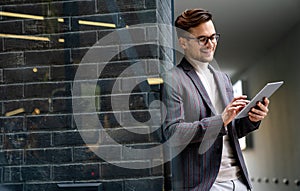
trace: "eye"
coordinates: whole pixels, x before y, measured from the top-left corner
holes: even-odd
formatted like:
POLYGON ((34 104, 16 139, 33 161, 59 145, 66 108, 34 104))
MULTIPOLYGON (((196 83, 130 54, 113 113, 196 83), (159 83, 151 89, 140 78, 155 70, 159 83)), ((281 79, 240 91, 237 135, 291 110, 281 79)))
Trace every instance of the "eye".
POLYGON ((207 37, 201 36, 203 37, 199 37, 198 39, 199 41, 204 43, 205 41, 206 43, 207 37))

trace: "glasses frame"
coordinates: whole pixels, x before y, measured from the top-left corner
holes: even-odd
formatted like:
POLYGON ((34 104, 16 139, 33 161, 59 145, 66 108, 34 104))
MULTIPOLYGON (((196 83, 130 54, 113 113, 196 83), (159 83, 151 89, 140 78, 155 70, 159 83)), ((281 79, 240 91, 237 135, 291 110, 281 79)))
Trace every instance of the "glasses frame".
POLYGON ((184 38, 188 39, 197 40, 199 45, 202 46, 206 45, 208 43, 208 39, 209 40, 214 43, 214 39, 216 43, 217 43, 220 37, 220 33, 216 33, 208 37, 206 36, 191 37, 185 36, 184 38))

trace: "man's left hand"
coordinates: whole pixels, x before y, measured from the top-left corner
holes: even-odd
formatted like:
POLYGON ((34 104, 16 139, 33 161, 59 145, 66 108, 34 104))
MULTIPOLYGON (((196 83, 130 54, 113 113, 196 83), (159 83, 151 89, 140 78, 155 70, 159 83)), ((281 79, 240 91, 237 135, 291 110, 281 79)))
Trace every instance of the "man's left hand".
POLYGON ((263 119, 267 116, 269 110, 268 107, 269 103, 270 103, 268 98, 264 98, 263 103, 262 102, 258 102, 256 107, 251 109, 249 113, 248 113, 250 121, 255 122, 261 121, 263 119))

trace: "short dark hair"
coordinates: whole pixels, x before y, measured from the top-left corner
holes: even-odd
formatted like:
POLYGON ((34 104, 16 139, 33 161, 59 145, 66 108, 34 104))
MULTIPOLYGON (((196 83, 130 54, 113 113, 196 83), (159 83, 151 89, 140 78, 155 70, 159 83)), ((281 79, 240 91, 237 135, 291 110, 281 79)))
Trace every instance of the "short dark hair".
POLYGON ((177 18, 175 22, 175 26, 177 29, 177 33, 178 37, 180 37, 184 36, 184 31, 190 32, 189 31, 189 29, 193 27, 195 27, 201 24, 209 21, 212 20, 212 14, 208 11, 201 8, 195 8, 197 9, 192 9, 186 10, 180 15, 177 18))

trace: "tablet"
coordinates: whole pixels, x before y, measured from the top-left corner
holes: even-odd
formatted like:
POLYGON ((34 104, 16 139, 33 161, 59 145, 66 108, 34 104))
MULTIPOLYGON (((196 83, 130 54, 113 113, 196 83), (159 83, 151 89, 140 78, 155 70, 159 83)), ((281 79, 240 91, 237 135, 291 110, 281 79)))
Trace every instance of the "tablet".
POLYGON ((235 118, 236 119, 237 119, 249 116, 248 115, 248 112, 254 107, 255 107, 258 101, 263 101, 263 100, 264 97, 269 98, 283 83, 283 81, 281 81, 277 82, 267 83, 263 89, 252 99, 251 99, 250 103, 245 106, 237 115, 235 118))

